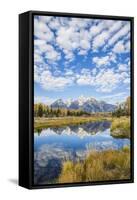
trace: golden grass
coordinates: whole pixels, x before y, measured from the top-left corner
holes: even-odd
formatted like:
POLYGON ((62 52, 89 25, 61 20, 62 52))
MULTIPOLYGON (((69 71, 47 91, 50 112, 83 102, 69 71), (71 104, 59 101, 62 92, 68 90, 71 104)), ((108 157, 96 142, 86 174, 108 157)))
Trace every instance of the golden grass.
POLYGON ((50 118, 43 118, 45 117, 41 118, 34 118, 34 128, 39 128, 56 127, 65 126, 69 125, 80 124, 90 122, 99 121, 103 121, 109 119, 106 117, 101 117, 91 116, 85 117, 87 116, 82 117, 80 116, 78 117, 66 117, 50 118))
POLYGON ((100 181, 115 180, 126 179, 130 179, 130 152, 129 147, 126 147, 121 150, 109 150, 101 152, 97 152, 95 151, 91 152, 89 156, 87 157, 85 161, 78 162, 74 163, 70 161, 68 161, 64 162, 62 171, 59 177, 58 182, 61 183, 65 183, 70 182, 68 183, 79 182, 100 181))
POLYGON ((111 134, 113 137, 124 138, 130 138, 130 118, 128 117, 121 117, 119 118, 113 118, 111 126, 111 134))
POLYGON ((101 121, 110 121, 112 122, 110 132, 111 130, 111 134, 113 137, 122 138, 130 138, 130 118, 128 117, 118 117, 120 118, 115 117, 111 117, 95 116, 77 116, 73 117, 67 117, 43 118, 45 117, 39 118, 41 117, 34 118, 34 129, 48 128, 53 127, 64 127, 70 125, 77 125, 90 122, 101 121))

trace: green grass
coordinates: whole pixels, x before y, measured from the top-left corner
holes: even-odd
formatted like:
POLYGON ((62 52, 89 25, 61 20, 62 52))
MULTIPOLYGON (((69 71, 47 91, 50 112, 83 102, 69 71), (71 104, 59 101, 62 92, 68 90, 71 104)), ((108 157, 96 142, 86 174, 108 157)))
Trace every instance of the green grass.
POLYGON ((103 121, 108 119, 105 117, 100 117, 90 116, 88 117, 66 117, 50 118, 34 118, 34 127, 35 129, 42 128, 57 127, 61 127, 69 125, 74 125, 90 122, 99 121, 103 121))
POLYGON ((65 183, 70 182, 68 183, 76 182, 80 182, 99 181, 114 180, 129 179, 130 177, 130 151, 129 147, 125 146, 122 150, 108 150, 101 152, 94 151, 89 154, 85 161, 77 162, 76 163, 69 161, 64 162, 63 165, 62 171, 59 177, 58 182, 61 183, 65 183))
POLYGON ((119 118, 113 118, 111 126, 111 134, 113 137, 120 138, 130 138, 130 118, 126 117, 121 117, 119 118))

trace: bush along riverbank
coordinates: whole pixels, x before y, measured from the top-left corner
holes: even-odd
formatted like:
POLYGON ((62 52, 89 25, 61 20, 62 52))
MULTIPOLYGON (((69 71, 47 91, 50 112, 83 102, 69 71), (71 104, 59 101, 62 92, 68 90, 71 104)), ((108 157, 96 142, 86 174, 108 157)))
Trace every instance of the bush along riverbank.
POLYGON ((112 121, 111 127, 110 132, 111 130, 111 136, 118 138, 130 138, 131 134, 130 127, 130 118, 128 117, 120 117, 118 118, 113 118, 112 121))

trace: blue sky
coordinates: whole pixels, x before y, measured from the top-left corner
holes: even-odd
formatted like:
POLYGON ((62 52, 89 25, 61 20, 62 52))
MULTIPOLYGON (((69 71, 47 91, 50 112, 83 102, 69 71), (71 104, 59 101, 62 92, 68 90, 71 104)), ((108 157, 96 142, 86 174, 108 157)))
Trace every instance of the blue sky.
POLYGON ((35 16, 34 19, 34 88, 35 102, 41 102, 49 104, 57 99, 62 98, 63 100, 72 99, 76 99, 81 96, 88 97, 94 97, 100 100, 104 100, 111 103, 123 102, 130 93, 130 22, 126 21, 112 20, 103 20, 61 17, 39 16, 35 16))

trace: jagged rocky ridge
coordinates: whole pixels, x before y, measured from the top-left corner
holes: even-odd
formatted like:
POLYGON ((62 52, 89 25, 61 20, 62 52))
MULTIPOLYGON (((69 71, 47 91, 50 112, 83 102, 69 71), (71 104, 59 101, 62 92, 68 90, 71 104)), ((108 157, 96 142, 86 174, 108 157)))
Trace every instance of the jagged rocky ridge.
POLYGON ((75 109, 80 109, 86 112, 92 113, 101 112, 111 112, 115 110, 116 108, 116 106, 108 103, 104 101, 99 101, 94 98, 89 98, 81 97, 76 100, 72 100, 64 101, 61 99, 56 100, 56 101, 51 104, 52 108, 58 108, 75 109))

